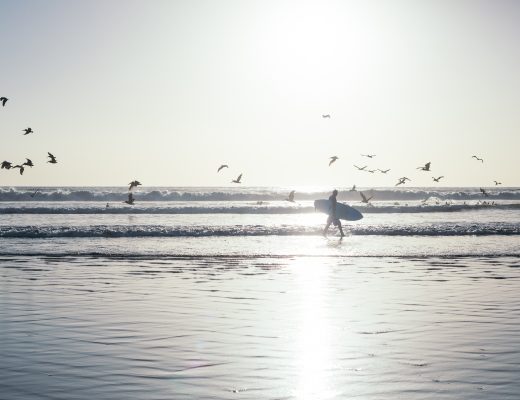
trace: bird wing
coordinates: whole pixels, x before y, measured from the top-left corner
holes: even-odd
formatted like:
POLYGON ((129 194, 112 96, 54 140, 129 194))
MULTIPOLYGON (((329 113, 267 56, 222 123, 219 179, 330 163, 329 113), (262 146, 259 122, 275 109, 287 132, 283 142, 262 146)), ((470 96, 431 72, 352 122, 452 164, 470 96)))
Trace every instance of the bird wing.
POLYGON ((365 196, 362 192, 359 192, 363 200, 363 201, 367 201, 367 200, 365 196))

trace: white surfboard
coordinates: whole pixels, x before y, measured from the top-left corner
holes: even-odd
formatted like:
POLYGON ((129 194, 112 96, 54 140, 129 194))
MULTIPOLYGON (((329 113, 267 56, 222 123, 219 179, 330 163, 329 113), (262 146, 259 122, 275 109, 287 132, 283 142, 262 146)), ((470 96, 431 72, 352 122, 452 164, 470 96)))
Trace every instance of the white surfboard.
MULTIPOLYGON (((336 214, 337 218, 344 220, 351 221, 356 221, 362 219, 363 215, 357 210, 347 205, 338 202, 336 208, 336 214)), ((320 199, 314 201, 314 205, 316 210, 326 214, 330 214, 331 210, 331 201, 327 199, 320 199)))

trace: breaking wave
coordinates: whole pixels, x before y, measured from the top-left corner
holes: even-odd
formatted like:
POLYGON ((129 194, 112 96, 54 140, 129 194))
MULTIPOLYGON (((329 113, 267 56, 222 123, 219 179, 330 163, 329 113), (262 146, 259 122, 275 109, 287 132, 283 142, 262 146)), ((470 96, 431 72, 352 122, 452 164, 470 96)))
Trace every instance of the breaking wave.
MULTIPOLYGON (((178 227, 149 225, 130 226, 124 225, 75 226, 18 226, 0 227, 0 238, 97 238, 101 237, 110 238, 145 237, 212 237, 227 236, 231 237, 244 236, 310 236, 321 235, 321 227, 281 226, 247 225, 223 226, 182 226, 178 227)), ((498 223, 489 223, 487 224, 442 224, 420 225, 382 225, 354 226, 348 231, 353 235, 408 236, 457 236, 512 235, 520 235, 520 224, 498 223)))
MULTIPOLYGON (((134 192, 136 199, 140 201, 273 201, 286 199, 289 189, 278 188, 274 189, 241 187, 243 188, 156 188, 146 189, 140 188, 134 192)), ((127 188, 121 187, 106 188, 102 187, 84 188, 61 187, 55 188, 37 188, 4 187, 0 189, 0 201, 42 201, 46 202, 57 201, 116 201, 120 202, 125 199, 127 188)), ((377 201, 419 201, 429 198, 433 198, 444 201, 484 200, 479 188, 405 188, 381 188, 372 190, 367 188, 377 201)), ((505 188, 497 189, 493 188, 488 190, 489 195, 488 200, 520 200, 520 189, 514 188, 505 188)), ((330 190, 296 192, 296 198, 301 201, 319 198, 327 198, 330 194, 330 190)), ((359 192, 351 192, 346 188, 339 188, 340 192, 339 199, 345 201, 359 201, 359 192)))
MULTIPOLYGON (((57 206, 51 205, 31 207, 26 205, 14 207, 0 205, 0 214, 300 214, 315 213, 314 206, 291 206, 269 205, 251 205, 205 206, 201 205, 195 206, 159 206, 153 205, 119 206, 119 205, 106 208, 104 204, 98 205, 76 205, 70 203, 66 206, 57 206)), ((360 206, 353 204, 351 205, 361 212, 366 214, 379 213, 423 213, 446 212, 455 212, 473 210, 493 209, 520 210, 520 203, 510 204, 487 204, 465 204, 414 205, 410 206, 404 205, 388 205, 360 206)))

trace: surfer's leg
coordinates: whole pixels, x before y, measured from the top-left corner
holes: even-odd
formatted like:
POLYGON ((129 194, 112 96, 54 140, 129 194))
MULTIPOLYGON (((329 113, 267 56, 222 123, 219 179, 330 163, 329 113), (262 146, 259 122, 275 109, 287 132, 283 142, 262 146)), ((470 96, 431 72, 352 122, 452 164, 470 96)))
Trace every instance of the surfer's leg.
POLYGON ((323 236, 325 236, 326 238, 328 230, 332 222, 332 219, 329 217, 327 220, 326 226, 325 227, 323 231, 323 236))
POLYGON ((343 231, 341 222, 338 218, 337 223, 338 221, 338 227, 342 238, 343 237, 345 236, 343 231))

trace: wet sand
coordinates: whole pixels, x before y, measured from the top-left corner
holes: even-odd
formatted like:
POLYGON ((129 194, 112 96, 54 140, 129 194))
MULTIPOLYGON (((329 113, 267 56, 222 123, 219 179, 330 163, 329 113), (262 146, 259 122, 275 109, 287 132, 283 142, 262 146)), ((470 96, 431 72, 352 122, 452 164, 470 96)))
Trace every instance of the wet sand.
POLYGON ((69 257, 10 257, 0 259, 0 399, 317 399, 517 399, 520 388, 520 257, 403 258, 397 257, 175 257, 159 260, 148 259, 69 257))

